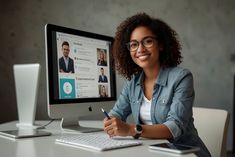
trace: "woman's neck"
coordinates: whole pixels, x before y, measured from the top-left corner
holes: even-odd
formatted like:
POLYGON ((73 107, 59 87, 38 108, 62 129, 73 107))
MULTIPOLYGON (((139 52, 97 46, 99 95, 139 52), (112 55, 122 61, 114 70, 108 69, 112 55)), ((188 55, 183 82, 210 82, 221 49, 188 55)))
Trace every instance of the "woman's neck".
POLYGON ((152 69, 148 68, 147 71, 145 68, 144 71, 145 75, 144 80, 144 94, 147 99, 150 100, 152 99, 153 93, 154 85, 159 73, 160 69, 160 67, 156 67, 152 69))
POLYGON ((150 69, 151 68, 145 69, 144 70, 145 76, 145 80, 151 81, 155 81, 157 78, 160 70, 160 66, 150 69))

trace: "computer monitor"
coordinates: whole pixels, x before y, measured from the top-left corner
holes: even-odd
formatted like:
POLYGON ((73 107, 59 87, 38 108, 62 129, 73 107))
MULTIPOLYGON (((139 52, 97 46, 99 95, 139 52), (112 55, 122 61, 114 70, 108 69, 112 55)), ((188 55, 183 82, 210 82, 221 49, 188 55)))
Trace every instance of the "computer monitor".
POLYGON ((111 48, 113 41, 112 37, 65 27, 49 24, 48 23, 45 27, 46 62, 48 113, 51 118, 62 118, 61 125, 62 129, 68 129, 77 130, 81 132, 90 132, 100 130, 96 128, 86 128, 79 125, 79 117, 100 114, 102 115, 101 108, 108 110, 112 107, 116 99, 116 87, 115 72, 112 66, 112 61, 111 48))

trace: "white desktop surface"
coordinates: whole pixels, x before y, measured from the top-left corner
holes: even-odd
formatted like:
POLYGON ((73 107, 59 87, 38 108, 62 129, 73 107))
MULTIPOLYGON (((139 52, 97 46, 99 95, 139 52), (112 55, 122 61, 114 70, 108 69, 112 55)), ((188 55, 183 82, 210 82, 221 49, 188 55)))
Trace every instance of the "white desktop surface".
MULTIPOLYGON (((0 136, 0 156, 3 157, 79 157, 110 157, 125 157, 129 156, 138 157, 175 157, 173 156, 180 157, 178 156, 187 157, 196 157, 196 154, 189 154, 181 155, 156 151, 148 149, 148 145, 157 143, 166 142, 166 140, 153 140, 143 139, 143 145, 139 146, 125 148, 99 152, 100 151, 87 150, 77 147, 68 146, 55 143, 55 139, 59 137, 62 133, 59 127, 59 121, 54 121, 48 126, 44 130, 52 133, 52 136, 36 137, 32 138, 16 139, 11 139, 0 136)), ((80 121, 80 125, 85 126, 90 126, 102 128, 103 124, 102 121, 80 121)), ((0 131, 7 130, 11 130, 16 129, 16 125, 17 121, 12 122, 4 123, 0 125, 0 131)), ((44 124, 48 123, 48 121, 37 121, 36 124, 44 124)))

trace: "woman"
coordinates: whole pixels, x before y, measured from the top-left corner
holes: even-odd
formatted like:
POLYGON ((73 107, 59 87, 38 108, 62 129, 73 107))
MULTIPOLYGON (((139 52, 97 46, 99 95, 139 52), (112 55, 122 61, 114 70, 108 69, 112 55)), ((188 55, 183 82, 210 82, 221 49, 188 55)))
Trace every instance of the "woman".
POLYGON ((128 18, 120 24, 117 30, 113 47, 113 55, 115 60, 115 64, 117 69, 121 75, 127 78, 119 98, 115 105, 109 114, 112 118, 109 120, 104 118, 104 129, 109 136, 133 136, 135 139, 140 137, 155 139, 168 139, 170 142, 200 147, 200 151, 196 154, 201 157, 209 157, 210 153, 199 137, 193 123, 192 109, 194 98, 193 78, 192 74, 189 70, 178 67, 181 62, 182 57, 180 51, 181 47, 177 38, 176 32, 170 28, 167 24, 160 20, 152 18, 145 13, 141 13, 128 18), (129 124, 125 122, 127 118, 131 113, 136 124, 129 124))
POLYGON ((98 50, 100 51, 99 55, 99 59, 98 60, 97 65, 102 66, 107 66, 107 63, 105 59, 105 51, 102 49, 98 50))
POLYGON ((100 97, 107 97, 108 96, 106 92, 106 89, 104 85, 101 85, 100 89, 101 87, 100 92, 100 97))

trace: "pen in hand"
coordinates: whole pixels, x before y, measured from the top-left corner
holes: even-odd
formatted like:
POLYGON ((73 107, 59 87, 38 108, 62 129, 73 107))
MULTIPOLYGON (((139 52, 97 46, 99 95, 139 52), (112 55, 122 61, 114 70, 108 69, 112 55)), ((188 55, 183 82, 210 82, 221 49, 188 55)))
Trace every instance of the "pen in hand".
POLYGON ((101 109, 101 110, 107 118, 107 119, 111 119, 107 112, 102 108, 101 109))

